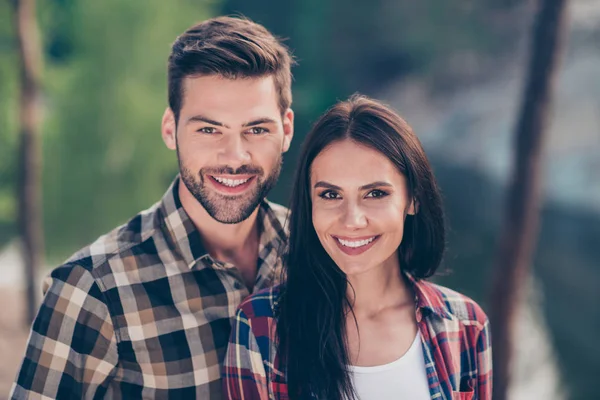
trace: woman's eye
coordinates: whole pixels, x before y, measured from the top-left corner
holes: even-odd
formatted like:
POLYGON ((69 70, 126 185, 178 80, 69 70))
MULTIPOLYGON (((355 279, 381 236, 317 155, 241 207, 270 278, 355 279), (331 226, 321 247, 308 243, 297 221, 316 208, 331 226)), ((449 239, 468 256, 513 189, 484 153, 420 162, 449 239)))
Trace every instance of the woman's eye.
POLYGON ((262 127, 253 127, 249 129, 248 132, 254 135, 258 135, 263 134, 268 132, 268 130, 262 127))
POLYGON ((370 192, 369 192, 366 197, 375 198, 379 198, 384 197, 388 195, 389 194, 381 190, 374 190, 370 192))
POLYGON ((216 128, 212 127, 205 127, 198 129, 197 132, 208 134, 214 134, 217 132, 216 128))
POLYGON ((329 200, 339 199, 340 197, 338 193, 331 191, 326 191, 322 193, 318 196, 324 199, 329 200))

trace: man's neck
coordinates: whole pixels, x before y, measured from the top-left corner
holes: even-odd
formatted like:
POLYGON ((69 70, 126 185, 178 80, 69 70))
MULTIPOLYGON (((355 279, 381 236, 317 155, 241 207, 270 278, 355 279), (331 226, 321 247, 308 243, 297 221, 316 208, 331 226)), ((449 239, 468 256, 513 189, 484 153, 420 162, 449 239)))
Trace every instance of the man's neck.
POLYGON ((255 268, 258 255, 259 232, 257 220, 258 208, 245 220, 236 224, 224 224, 211 217, 205 209, 193 196, 184 185, 179 184, 179 195, 182 206, 199 232, 206 251, 216 260, 233 263, 244 273, 244 269, 255 268))

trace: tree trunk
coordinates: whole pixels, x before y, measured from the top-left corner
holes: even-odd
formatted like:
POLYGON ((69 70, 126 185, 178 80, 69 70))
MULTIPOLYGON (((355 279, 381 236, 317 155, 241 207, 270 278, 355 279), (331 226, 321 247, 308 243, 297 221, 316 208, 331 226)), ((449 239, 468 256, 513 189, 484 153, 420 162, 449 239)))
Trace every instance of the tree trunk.
POLYGON ((511 185, 509 189, 506 213, 498 245, 492 285, 490 317, 491 323, 494 360, 494 400, 505 400, 510 383, 510 368, 514 346, 512 342, 517 306, 523 295, 525 281, 528 277, 537 238, 540 204, 543 139, 551 113, 551 100, 563 35, 565 34, 567 0, 541 0, 533 31, 528 72, 515 138, 514 168, 511 185))
POLYGON ((40 101, 40 82, 42 65, 40 44, 35 7, 35 0, 13 0, 16 34, 18 44, 20 68, 20 105, 19 112, 20 134, 19 172, 18 187, 19 223, 19 230, 22 242, 23 260, 25 265, 27 314, 25 323, 29 326, 34 319, 37 307, 37 296, 38 286, 36 281, 37 273, 42 262, 44 252, 41 201, 41 147, 39 137, 39 129, 41 116, 40 101))

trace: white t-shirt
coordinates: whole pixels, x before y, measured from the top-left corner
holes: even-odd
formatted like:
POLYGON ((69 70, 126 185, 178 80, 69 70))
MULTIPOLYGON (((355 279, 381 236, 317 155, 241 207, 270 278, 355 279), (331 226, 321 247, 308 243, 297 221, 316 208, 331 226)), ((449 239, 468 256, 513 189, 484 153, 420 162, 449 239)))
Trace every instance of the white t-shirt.
POLYGON ((422 400, 430 400, 430 395, 421 341, 421 336, 418 331, 416 337, 407 352, 399 359, 388 364, 370 367, 354 366, 349 367, 355 390, 360 400, 395 400, 399 399, 422 400))

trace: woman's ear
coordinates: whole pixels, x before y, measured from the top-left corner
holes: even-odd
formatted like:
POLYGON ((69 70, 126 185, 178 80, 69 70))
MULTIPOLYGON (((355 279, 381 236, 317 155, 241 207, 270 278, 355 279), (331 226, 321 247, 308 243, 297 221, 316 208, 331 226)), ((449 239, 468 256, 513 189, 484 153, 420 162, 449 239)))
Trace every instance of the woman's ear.
POLYGON ((412 199, 407 211, 407 215, 414 215, 418 213, 419 205, 418 201, 414 198, 412 199))

